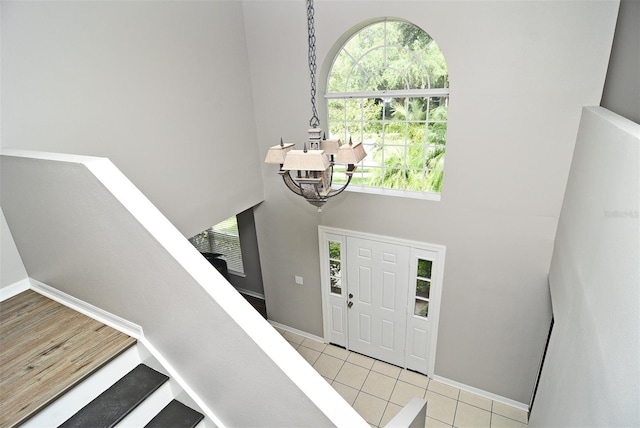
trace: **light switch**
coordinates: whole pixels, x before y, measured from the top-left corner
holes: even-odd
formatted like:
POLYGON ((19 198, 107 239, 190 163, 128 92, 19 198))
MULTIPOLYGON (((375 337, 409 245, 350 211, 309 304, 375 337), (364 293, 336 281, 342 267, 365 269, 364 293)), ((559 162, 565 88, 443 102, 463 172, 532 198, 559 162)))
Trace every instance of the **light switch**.
POLYGON ((296 284, 303 285, 303 277, 299 276, 295 276, 295 280, 296 284))

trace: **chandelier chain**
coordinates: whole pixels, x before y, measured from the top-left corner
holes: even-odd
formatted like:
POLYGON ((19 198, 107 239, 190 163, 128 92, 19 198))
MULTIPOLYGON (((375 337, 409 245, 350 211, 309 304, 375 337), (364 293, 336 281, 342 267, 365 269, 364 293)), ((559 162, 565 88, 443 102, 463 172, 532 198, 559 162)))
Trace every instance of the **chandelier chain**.
POLYGON ((314 18, 314 11, 313 0, 307 0, 308 35, 308 60, 311 82, 311 94, 312 116, 309 123, 312 128, 318 128, 320 123, 316 105, 316 72, 317 68, 316 61, 316 50, 315 43, 316 39, 315 35, 314 18))

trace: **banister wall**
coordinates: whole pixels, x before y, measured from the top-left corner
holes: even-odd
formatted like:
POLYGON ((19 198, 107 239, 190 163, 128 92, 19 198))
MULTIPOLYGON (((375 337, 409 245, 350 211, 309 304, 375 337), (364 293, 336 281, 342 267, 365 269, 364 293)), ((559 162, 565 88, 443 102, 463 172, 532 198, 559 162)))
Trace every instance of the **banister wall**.
POLYGON ((3 211, 29 277, 141 326, 146 340, 154 346, 215 416, 226 426, 350 426, 367 426, 366 422, 287 343, 188 242, 183 236, 128 180, 108 159, 4 149, 0 158, 0 200, 3 211))

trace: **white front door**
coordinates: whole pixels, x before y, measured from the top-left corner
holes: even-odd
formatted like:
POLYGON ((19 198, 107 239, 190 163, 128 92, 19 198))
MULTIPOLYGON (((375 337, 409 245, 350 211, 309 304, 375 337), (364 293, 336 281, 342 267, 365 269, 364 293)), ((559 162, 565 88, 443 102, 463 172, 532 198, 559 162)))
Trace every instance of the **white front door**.
POLYGON ((408 280, 410 247, 354 237, 347 237, 347 298, 348 344, 349 349, 400 366, 404 366, 407 318, 407 307, 409 284, 408 280))
POLYGON ((324 337, 326 341, 381 360, 430 375, 434 374, 439 313, 444 268, 445 247, 436 245, 319 226, 324 337))

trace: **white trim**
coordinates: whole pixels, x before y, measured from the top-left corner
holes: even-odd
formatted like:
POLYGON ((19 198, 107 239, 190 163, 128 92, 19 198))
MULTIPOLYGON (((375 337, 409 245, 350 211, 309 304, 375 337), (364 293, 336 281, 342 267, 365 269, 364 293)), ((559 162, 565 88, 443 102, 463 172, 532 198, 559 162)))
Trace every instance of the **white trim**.
POLYGON ((271 320, 267 320, 273 327, 293 333, 303 337, 308 338, 315 341, 323 343, 327 343, 324 338, 314 335, 277 322, 271 320))
POLYGON ((429 192, 423 192, 413 191, 394 189, 374 187, 369 187, 351 184, 344 190, 350 192, 371 194, 384 196, 399 197, 424 200, 435 201, 437 202, 441 200, 441 193, 429 192))
POLYGON ((0 301, 4 301, 21 293, 30 289, 30 283, 28 278, 23 279, 12 284, 5 287, 0 288, 0 301))
POLYGON ((529 412, 529 405, 492 393, 467 385, 437 375, 433 375, 431 378, 439 382, 483 397, 524 411, 529 412))
POLYGON ((319 225, 318 230, 323 234, 319 236, 323 237, 326 234, 335 234, 371 240, 414 248, 429 251, 434 251, 443 254, 446 252, 446 247, 443 245, 410 240, 368 233, 319 225))
POLYGON ((241 288, 237 287, 235 287, 238 292, 246 295, 260 299, 265 300, 265 298, 264 294, 257 293, 257 292, 241 288))
POLYGON ((87 316, 139 340, 143 337, 143 332, 142 327, 129 321, 108 312, 47 285, 34 279, 30 278, 31 289, 34 291, 87 316))

